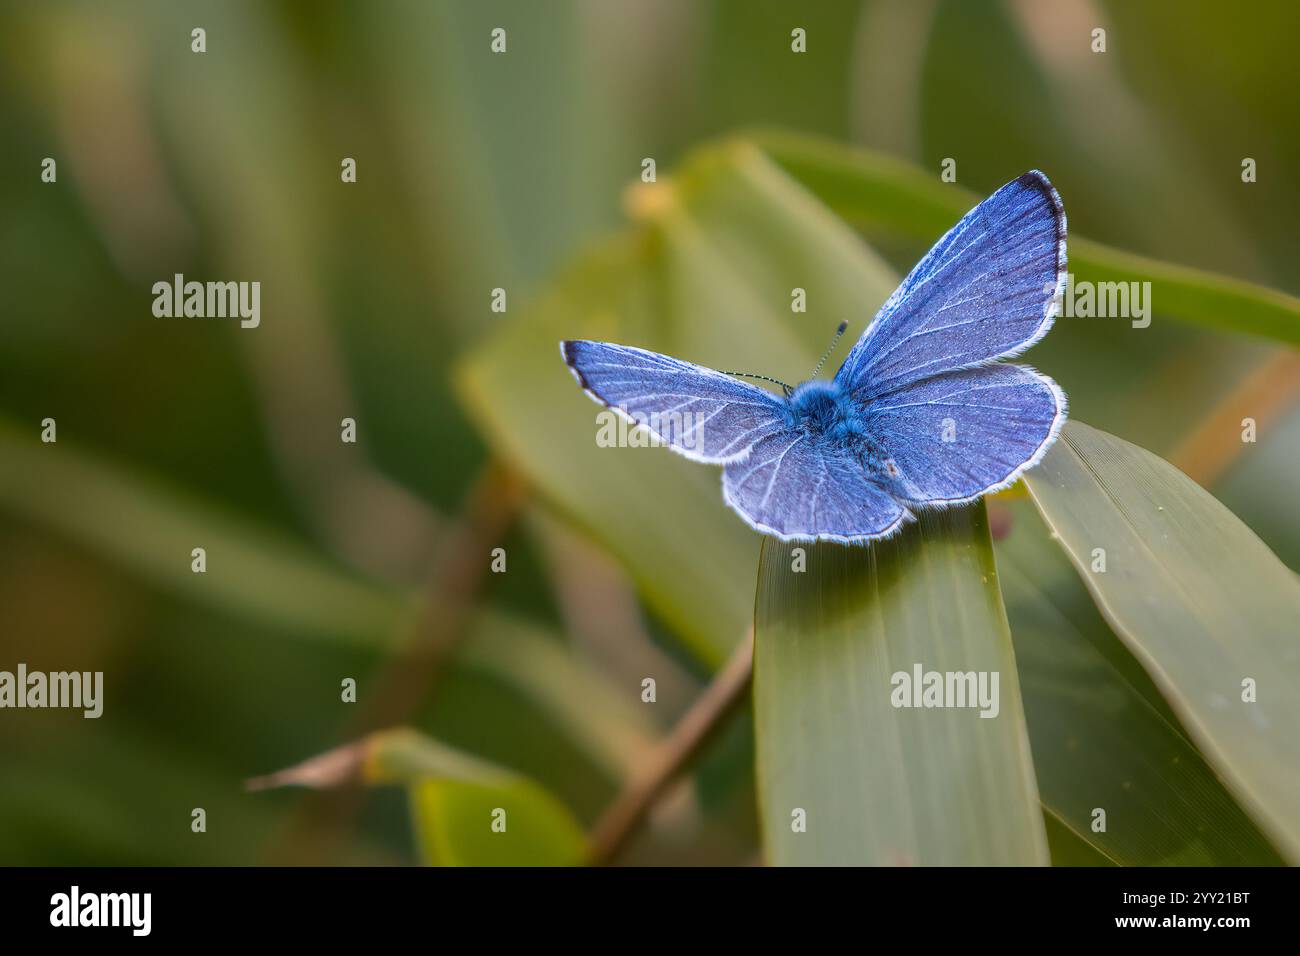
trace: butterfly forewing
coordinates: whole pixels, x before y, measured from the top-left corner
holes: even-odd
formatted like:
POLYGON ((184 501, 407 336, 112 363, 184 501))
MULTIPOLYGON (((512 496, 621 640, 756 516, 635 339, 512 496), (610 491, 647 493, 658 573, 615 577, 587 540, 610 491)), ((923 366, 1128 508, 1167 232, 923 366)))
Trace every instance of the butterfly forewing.
POLYGON ((784 403, 771 393, 711 369, 638 348, 588 341, 568 341, 560 343, 564 359, 583 388, 596 400, 645 427, 677 452, 699 462, 722 464, 744 458, 755 443, 788 426, 784 403))
POLYGON ((1015 355, 1042 337, 1051 326, 1056 310, 1056 292, 1065 273, 1065 217, 1059 196, 1044 175, 1034 170, 1007 184, 977 206, 943 236, 888 299, 838 371, 835 380, 864 402, 922 378, 1015 355))

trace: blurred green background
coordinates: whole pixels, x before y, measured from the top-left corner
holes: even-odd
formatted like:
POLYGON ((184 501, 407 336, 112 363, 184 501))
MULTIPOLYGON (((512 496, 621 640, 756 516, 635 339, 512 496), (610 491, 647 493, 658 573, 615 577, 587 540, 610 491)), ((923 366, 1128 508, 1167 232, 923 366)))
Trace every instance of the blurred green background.
MULTIPOLYGON (((688 706, 718 662, 638 593, 620 563, 492 458, 457 371, 540 298, 557 269, 620 229, 645 156, 666 176, 701 142, 748 129, 789 129, 881 151, 934 174, 953 157, 959 186, 982 196, 1032 166, 1047 171, 1065 200, 1072 235, 1298 293, 1300 61, 1293 55, 1300 5, 1279 0, 1231 10, 1214 1, 825 2, 642 0, 567 2, 155 2, 0 4, 0 281, 0 668, 104 670, 105 715, 96 721, 62 711, 0 712, 0 864, 409 863, 417 856, 401 790, 373 789, 347 799, 291 791, 246 794, 243 783, 391 723, 411 724, 453 746, 533 776, 590 826, 643 754, 688 706), (180 272, 188 278, 261 281, 262 326, 153 317, 151 284, 180 272), (659 674, 659 703, 641 705, 640 677, 659 674), (494 546, 508 551, 508 573, 485 573, 494 546), (209 573, 190 573, 190 548, 207 547, 209 573), (359 444, 339 441, 341 418, 357 419, 359 444), (360 702, 340 702, 342 678, 358 680, 360 702), (58 444, 39 443, 44 418, 57 419, 58 444), (342 158, 357 159, 358 182, 339 182, 342 158), (489 51, 492 28, 507 29, 507 54, 489 51), (1241 183, 1242 157, 1258 161, 1258 183, 1241 183), (190 832, 191 808, 207 810, 207 834, 190 832), (807 30, 807 54, 790 52, 792 28, 807 30), (1107 52, 1091 53, 1091 29, 1107 29, 1107 52), (57 183, 40 182, 43 158, 57 159, 57 183), (190 52, 192 28, 206 29, 207 53, 190 52), (508 313, 490 310, 496 287, 507 290, 508 313)), ((1153 325, 1066 319, 1029 357, 1070 394, 1072 415, 1165 455, 1208 486, 1292 567, 1300 566, 1300 415, 1294 411, 1294 366, 1275 344, 1162 319, 1157 297, 1153 325), (1204 428, 1244 399, 1260 406, 1260 443, 1222 455, 1204 428)), ((660 807, 625 857, 630 862, 745 864, 758 859, 749 721, 737 720, 660 807)), ((930 242, 873 233, 874 248, 902 275, 930 242)), ((879 302, 852 316, 811 314, 808 341, 821 341, 846 316, 857 334, 879 302)), ((537 356, 539 374, 565 375, 556 353, 537 356)))

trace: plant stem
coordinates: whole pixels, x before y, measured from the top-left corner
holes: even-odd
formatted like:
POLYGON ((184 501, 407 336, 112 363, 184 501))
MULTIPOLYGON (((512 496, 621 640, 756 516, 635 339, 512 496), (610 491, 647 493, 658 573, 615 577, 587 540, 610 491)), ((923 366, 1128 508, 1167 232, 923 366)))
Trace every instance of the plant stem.
POLYGON ((491 549, 501 545, 527 497, 520 476, 499 462, 490 462, 479 475, 458 518, 439 543, 423 601, 406 647, 398 651, 366 693, 366 702, 349 739, 407 722, 427 700, 461 638, 490 565, 491 549))
POLYGON ((1242 419, 1254 418, 1257 431, 1261 432, 1285 414, 1300 397, 1300 352, 1290 349, 1277 349, 1267 357, 1242 380, 1184 440, 1168 459, 1201 486, 1210 487, 1248 446, 1241 439, 1242 419))
POLYGON ((589 862, 595 865, 608 865, 618 855, 674 780, 693 762, 714 735, 747 696, 752 681, 753 633, 752 626, 722 670, 718 672, 703 693, 677 723, 670 734, 653 749, 641 770, 630 778, 617 798, 600 819, 592 831, 589 862))

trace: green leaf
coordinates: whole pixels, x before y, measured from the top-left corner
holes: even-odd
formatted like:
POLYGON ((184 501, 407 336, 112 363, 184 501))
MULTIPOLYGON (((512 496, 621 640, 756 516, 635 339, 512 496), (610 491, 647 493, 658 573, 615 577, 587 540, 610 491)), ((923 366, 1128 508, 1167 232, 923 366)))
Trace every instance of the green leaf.
MULTIPOLYGON (((150 582, 201 605, 281 629, 302 640, 321 640, 380 650, 393 646, 412 608, 408 597, 345 573, 282 534, 176 490, 155 479, 79 449, 66 439, 47 446, 0 418, 0 454, 9 466, 0 471, 0 507, 42 524, 150 582), (202 575, 191 572, 190 549, 201 544, 208 552, 208 571, 202 575)), ((654 727, 636 708, 624 705, 604 676, 583 665, 556 640, 506 614, 488 612, 476 615, 457 662, 509 683, 538 707, 613 779, 621 779, 655 737, 654 727)))
MULTIPOLYGON (((934 174, 888 156, 791 133, 763 132, 754 134, 754 142, 783 169, 841 217, 859 226, 930 241, 938 238, 981 198, 955 185, 942 183, 934 174)), ((1245 333, 1300 345, 1300 298, 1236 279, 1136 255, 1073 236, 1069 240, 1069 266, 1077 281, 1102 282, 1151 281, 1152 297, 1163 314, 1231 332, 1245 333)))
POLYGON ((1114 862, 1101 854, 1079 835, 1067 827, 1055 816, 1045 810, 1044 819, 1052 865, 1057 867, 1112 866, 1114 862))
MULTIPOLYGON (((1280 857, 1228 793, 1188 738, 1148 677, 1102 619, 1066 557, 1051 540, 1032 504, 1025 501, 992 503, 1011 517, 1011 532, 996 547, 999 576, 1013 636, 1040 797, 1050 819, 1106 861, 1126 865, 1162 865, 1197 859, 1208 865, 1278 865, 1280 857), (1096 809, 1105 811, 1105 829, 1094 831, 1096 809)), ((1053 838, 1054 862, 1063 842, 1053 838)))
POLYGON ((586 852, 586 837, 568 809, 548 791, 528 778, 454 749, 408 728, 399 728, 370 735, 359 742, 332 750, 288 769, 248 782, 251 790, 285 786, 332 787, 353 781, 373 785, 401 784, 407 787, 422 855, 430 864, 489 866, 572 865, 581 862, 586 852))
POLYGON ((963 865, 1046 864, 1047 844, 1036 789, 1010 636, 999 590, 983 504, 930 513, 893 538, 865 547, 764 541, 755 612, 755 696, 759 786, 763 833, 768 855, 774 864, 963 865), (998 673, 998 716, 983 718, 978 708, 895 708, 891 676, 918 664, 926 671, 998 673), (797 808, 807 812, 807 832, 794 832, 792 815, 797 808), (796 547, 806 551, 807 571, 793 571, 796 547))
MULTIPOLYGON (((249 519, 183 493, 151 477, 81 450, 65 438, 49 446, 0 418, 0 454, 8 464, 0 473, 0 507, 50 528, 149 583, 225 615, 258 623, 296 640, 330 642, 380 651, 395 645, 413 609, 409 597, 349 575, 292 540, 249 519), (207 550, 208 570, 202 575, 191 571, 190 549, 201 545, 207 550)), ((602 675, 583 665, 558 641, 504 613, 477 614, 457 655, 458 665, 490 674, 523 694, 610 779, 618 782, 651 744, 656 728, 634 707, 625 704, 602 675)))
POLYGON ((1223 781, 1292 863, 1300 859, 1300 702, 1293 690, 1300 685, 1300 652, 1296 641, 1300 610, 1300 582, 1253 533, 1215 499, 1171 465, 1139 447, 1077 422, 1070 422, 1040 466, 1025 477, 1032 496, 1112 628, 1141 663, 1223 781), (1246 702, 1243 683, 1248 679, 1257 685, 1258 700, 1246 702))
POLYGON ((483 612, 455 657, 457 666, 477 669, 509 684, 514 691, 530 702, 612 780, 620 781, 631 775, 652 750, 659 732, 643 707, 630 702, 637 699, 632 693, 618 691, 609 677, 575 655, 564 643, 533 625, 499 612, 483 612))
POLYGON ((406 597, 352 577, 316 556, 310 550, 241 517, 198 500, 163 483, 80 450, 64 438, 52 445, 37 442, 34 427, 24 431, 11 422, 0 418, 0 506, 41 523, 140 576, 199 603, 225 611, 236 611, 301 636, 375 648, 393 640, 396 626, 411 609, 406 597), (207 556, 207 571, 201 574, 191 571, 191 550, 203 546, 207 556))
POLYGON ((581 864, 586 851, 584 835, 567 810, 555 797, 531 781, 519 779, 490 785, 458 780, 421 781, 410 786, 411 805, 423 860, 432 865, 457 866, 565 866, 581 864))
POLYGON ((558 353, 560 339, 590 338, 634 344, 718 368, 760 372, 789 380, 805 378, 840 320, 881 302, 896 282, 888 268, 845 226, 747 143, 726 143, 696 152, 674 178, 634 190, 628 200, 638 219, 634 228, 587 255, 462 367, 459 383, 465 406, 500 454, 520 468, 551 502, 606 545, 629 569, 649 602, 703 661, 717 665, 746 631, 752 612, 756 536, 722 504, 718 470, 691 463, 662 448, 597 447, 600 408, 579 391, 558 353), (809 313, 791 313, 792 289, 806 289, 809 313))

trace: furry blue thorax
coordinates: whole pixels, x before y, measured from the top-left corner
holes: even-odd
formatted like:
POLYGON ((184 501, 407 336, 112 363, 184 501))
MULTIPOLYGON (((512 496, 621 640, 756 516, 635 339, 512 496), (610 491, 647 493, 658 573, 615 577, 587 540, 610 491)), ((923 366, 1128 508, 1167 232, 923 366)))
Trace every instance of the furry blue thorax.
POLYGON ((786 400, 791 414, 790 427, 803 429, 815 436, 823 437, 832 442, 841 443, 862 432, 858 410, 846 390, 836 381, 815 379, 800 383, 786 400))

